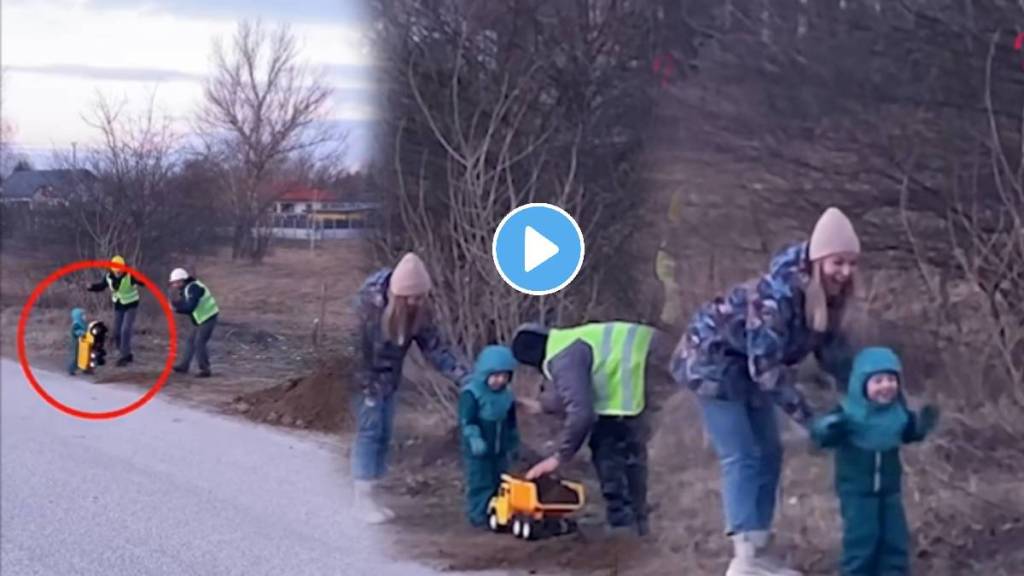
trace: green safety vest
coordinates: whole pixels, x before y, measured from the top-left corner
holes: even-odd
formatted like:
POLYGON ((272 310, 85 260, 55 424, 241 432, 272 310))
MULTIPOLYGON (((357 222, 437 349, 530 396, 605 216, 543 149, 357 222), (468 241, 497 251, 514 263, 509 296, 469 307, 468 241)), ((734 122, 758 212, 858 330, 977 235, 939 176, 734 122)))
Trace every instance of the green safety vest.
POLYGON ((544 374, 550 379, 549 363, 552 358, 578 340, 588 343, 593 350, 593 362, 591 368, 591 378, 595 393, 595 412, 602 416, 636 416, 643 412, 645 405, 645 384, 644 380, 647 355, 653 334, 653 328, 637 324, 623 322, 590 323, 574 328, 550 330, 545 352, 544 374))
MULTIPOLYGON (((204 289, 204 293, 195 309, 192 313, 193 318, 197 324, 202 324, 215 315, 219 313, 219 308, 210 290, 200 281, 194 280, 190 287, 193 283, 204 289)), ((186 286, 184 296, 188 298, 188 286, 186 286)))
POLYGON ((115 303, 119 303, 123 305, 127 305, 139 301, 140 297, 138 287, 132 283, 129 275, 126 274, 120 278, 120 285, 116 289, 114 284, 115 278, 111 275, 107 275, 107 282, 112 292, 112 299, 115 303))

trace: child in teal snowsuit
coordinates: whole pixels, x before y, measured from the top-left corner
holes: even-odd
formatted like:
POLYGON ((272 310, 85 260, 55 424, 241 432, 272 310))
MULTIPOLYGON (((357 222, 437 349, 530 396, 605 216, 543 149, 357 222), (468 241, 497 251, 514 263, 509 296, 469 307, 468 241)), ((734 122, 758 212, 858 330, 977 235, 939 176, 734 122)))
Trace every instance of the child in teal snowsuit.
POLYGON ((908 409, 902 391, 902 367, 898 356, 889 348, 866 348, 855 359, 845 399, 838 408, 815 421, 810 430, 816 445, 835 449, 835 483, 840 501, 843 524, 843 548, 840 573, 844 576, 899 576, 909 574, 909 535, 901 496, 902 470, 899 452, 900 444, 921 441, 935 427, 939 410, 927 404, 918 414, 908 409))
POLYGON ((504 346, 488 346, 478 356, 473 373, 468 376, 459 399, 459 420, 462 440, 461 447, 466 477, 467 516, 472 525, 482 527, 487 524, 487 505, 501 483, 501 475, 506 472, 519 447, 514 395, 508 387, 517 364, 511 350, 504 346))
POLYGON ((72 323, 70 331, 71 343, 71 357, 68 371, 70 375, 75 375, 78 369, 77 364, 78 344, 79 340, 86 332, 88 328, 84 310, 75 307, 71 312, 72 323))

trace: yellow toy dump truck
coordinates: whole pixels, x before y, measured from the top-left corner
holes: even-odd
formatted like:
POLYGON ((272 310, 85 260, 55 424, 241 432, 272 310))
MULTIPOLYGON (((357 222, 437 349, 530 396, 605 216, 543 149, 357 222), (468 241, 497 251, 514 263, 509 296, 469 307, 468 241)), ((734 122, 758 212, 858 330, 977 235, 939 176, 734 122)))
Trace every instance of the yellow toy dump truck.
POLYGON ((567 534, 576 530, 576 523, 569 517, 584 506, 584 488, 580 483, 542 478, 534 482, 503 474, 501 483, 496 494, 491 500, 488 507, 490 529, 498 533, 510 529, 515 537, 527 540, 567 534))
POLYGON ((89 324, 84 335, 79 338, 77 352, 77 364, 79 369, 86 373, 91 373, 96 366, 101 366, 105 364, 105 342, 107 331, 105 324, 99 321, 94 321, 89 324))

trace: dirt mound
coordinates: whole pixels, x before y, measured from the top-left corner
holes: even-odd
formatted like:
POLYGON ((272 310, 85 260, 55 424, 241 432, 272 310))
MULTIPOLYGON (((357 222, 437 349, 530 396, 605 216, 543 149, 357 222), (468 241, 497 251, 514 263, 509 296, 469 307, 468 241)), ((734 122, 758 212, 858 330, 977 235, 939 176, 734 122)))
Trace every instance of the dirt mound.
POLYGON ((291 379, 286 383, 266 389, 236 397, 232 407, 252 420, 278 425, 331 432, 350 430, 353 424, 351 399, 357 388, 353 378, 352 360, 341 359, 320 365, 312 375, 291 379))

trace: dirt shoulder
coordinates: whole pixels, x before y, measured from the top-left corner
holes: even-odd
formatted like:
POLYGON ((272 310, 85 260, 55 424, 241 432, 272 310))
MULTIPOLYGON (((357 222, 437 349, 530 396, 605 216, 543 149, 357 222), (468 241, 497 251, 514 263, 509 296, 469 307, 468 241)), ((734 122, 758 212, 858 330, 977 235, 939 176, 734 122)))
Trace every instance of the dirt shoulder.
MULTIPOLYGON (((506 534, 494 534, 469 527, 463 515, 462 471, 455 430, 419 412, 414 392, 407 389, 397 420, 396 440, 386 494, 396 512, 395 548, 412 558, 429 559, 451 570, 518 569, 540 574, 723 574, 732 548, 723 534, 717 461, 704 438, 696 402, 689 392, 679 392, 663 406, 650 447, 650 500, 652 507, 652 535, 644 542, 609 540, 603 535, 603 505, 585 447, 563 474, 567 478, 585 482, 588 504, 580 516, 581 534, 537 542, 522 542, 506 534)), ((1013 542, 1024 541, 1024 491, 1018 481, 1024 471, 1019 447, 1010 435, 967 426, 952 416, 928 443, 903 450, 906 472, 904 498, 913 533, 915 573, 942 576, 969 574, 1018 574, 1024 554, 1013 542)), ((831 454, 812 450, 801 432, 787 423, 784 438, 787 453, 775 525, 781 550, 807 575, 835 574, 841 548, 838 503, 833 491, 831 454)), ((513 470, 524 471, 555 437, 558 423, 548 418, 527 416, 521 419, 526 452, 513 470)))

